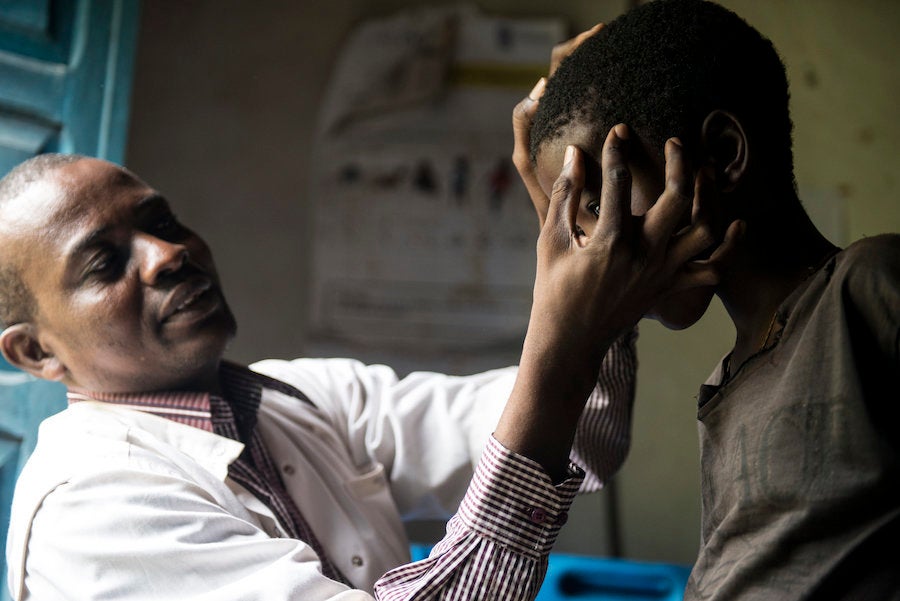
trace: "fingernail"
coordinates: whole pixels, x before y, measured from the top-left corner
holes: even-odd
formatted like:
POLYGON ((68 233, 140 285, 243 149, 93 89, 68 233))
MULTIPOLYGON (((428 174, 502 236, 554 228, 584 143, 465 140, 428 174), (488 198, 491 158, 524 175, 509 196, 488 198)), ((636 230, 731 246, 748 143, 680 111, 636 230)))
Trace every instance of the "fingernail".
POLYGON ((531 91, 528 96, 532 100, 538 100, 542 95, 544 91, 546 83, 546 79, 543 77, 540 78, 531 91))
POLYGON ((629 132, 628 127, 624 124, 617 124, 614 128, 614 132, 616 136, 620 139, 625 140, 629 138, 629 132))
POLYGON ((575 145, 569 145, 566 149, 564 157, 564 163, 563 168, 567 167, 571 163, 574 158, 575 150, 575 145))
POLYGON ((675 137, 673 137, 668 140, 675 145, 680 148, 683 148, 683 145, 679 138, 675 137))

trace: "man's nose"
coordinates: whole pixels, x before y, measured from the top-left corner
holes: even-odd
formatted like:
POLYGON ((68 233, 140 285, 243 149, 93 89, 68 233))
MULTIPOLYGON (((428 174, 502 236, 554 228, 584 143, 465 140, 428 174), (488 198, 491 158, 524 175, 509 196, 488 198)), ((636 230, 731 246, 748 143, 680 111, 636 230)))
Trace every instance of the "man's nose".
POLYGON ((140 275, 143 282, 149 285, 154 285, 158 283, 160 278, 176 272, 182 268, 189 258, 189 253, 185 245, 164 240, 149 234, 139 234, 135 241, 140 258, 140 275))

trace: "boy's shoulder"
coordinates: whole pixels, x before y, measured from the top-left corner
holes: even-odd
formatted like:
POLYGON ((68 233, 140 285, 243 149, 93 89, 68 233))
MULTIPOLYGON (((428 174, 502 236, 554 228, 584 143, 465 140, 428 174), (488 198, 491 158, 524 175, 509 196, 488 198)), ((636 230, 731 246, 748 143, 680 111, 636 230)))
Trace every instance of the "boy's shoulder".
POLYGON ((843 253, 853 258, 894 259, 900 254, 900 233, 885 233, 859 239, 847 246, 843 253))
POLYGON ((900 302, 900 234, 882 234, 857 240, 838 253, 826 267, 828 287, 832 292, 830 296, 846 307, 852 307, 855 313, 865 315, 893 331, 897 323, 897 307, 900 302))
POLYGON ((863 280, 873 277, 900 277, 900 234, 889 233, 862 238, 852 243, 836 255, 832 268, 839 279, 863 280))

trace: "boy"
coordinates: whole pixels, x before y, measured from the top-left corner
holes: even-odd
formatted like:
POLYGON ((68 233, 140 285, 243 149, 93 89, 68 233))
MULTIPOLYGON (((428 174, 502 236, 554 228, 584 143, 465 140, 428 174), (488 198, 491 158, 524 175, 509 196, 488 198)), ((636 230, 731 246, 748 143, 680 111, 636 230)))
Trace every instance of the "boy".
POLYGON ((674 329, 688 328, 703 315, 714 293, 721 299, 736 328, 735 345, 700 390, 698 414, 701 446, 702 500, 701 548, 687 588, 687 599, 900 599, 900 556, 893 542, 900 531, 897 376, 900 365, 900 235, 883 235, 861 240, 841 250, 824 238, 805 213, 795 190, 787 82, 783 66, 772 44, 732 12, 712 3, 695 0, 657 0, 630 11, 581 43, 560 65, 546 85, 516 107, 516 162, 542 220, 567 147, 578 146, 586 178, 567 181, 582 198, 575 221, 586 238, 603 224, 605 197, 600 190, 613 186, 630 189, 633 224, 639 224, 667 182, 661 150, 682 149, 698 174, 700 185, 714 189, 710 215, 716 240, 740 232, 719 284, 666 295, 644 314, 674 329), (608 172, 593 155, 607 131, 619 122, 614 137, 628 168, 608 172))

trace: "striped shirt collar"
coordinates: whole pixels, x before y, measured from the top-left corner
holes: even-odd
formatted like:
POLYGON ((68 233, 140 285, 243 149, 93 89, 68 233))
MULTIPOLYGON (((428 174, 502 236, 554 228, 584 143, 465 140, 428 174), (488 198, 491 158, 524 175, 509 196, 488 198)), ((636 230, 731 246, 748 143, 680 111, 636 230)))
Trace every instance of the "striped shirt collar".
MULTIPOLYGON (((107 403, 169 419, 176 422, 245 442, 255 425, 263 386, 282 388, 287 386, 238 364, 222 361, 219 371, 222 395, 215 395, 207 392, 185 391, 168 391, 145 393, 107 393, 71 388, 66 392, 69 404, 90 400, 107 403)), ((292 389, 283 391, 304 398, 298 391, 292 389)))

